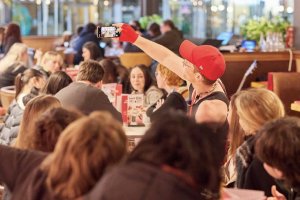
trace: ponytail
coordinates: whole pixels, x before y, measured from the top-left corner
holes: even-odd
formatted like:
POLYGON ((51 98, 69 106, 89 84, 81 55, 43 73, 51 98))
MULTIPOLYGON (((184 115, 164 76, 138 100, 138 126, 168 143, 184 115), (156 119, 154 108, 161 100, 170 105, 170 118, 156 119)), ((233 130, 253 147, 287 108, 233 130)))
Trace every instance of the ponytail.
POLYGON ((16 90, 15 99, 16 99, 23 89, 26 84, 28 84, 31 78, 43 78, 43 74, 39 71, 31 68, 26 70, 22 73, 20 73, 16 76, 15 81, 15 86, 16 90))
POLYGON ((15 94, 15 98, 16 100, 18 96, 22 90, 25 84, 24 83, 22 79, 24 74, 25 73, 20 73, 16 76, 15 81, 15 88, 16 92, 15 94))

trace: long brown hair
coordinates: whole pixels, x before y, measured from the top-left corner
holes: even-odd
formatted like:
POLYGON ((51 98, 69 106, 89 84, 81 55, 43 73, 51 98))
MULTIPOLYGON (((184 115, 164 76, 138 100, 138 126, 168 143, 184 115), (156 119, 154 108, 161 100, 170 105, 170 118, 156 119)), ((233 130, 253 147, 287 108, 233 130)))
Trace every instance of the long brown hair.
POLYGON ((107 168, 117 163, 122 159, 126 152, 127 146, 126 137, 121 124, 117 121, 108 113, 94 112, 89 116, 78 119, 67 127, 60 136, 53 153, 44 160, 41 166, 41 170, 47 174, 46 184, 48 188, 54 195, 55 199, 74 199, 88 192, 96 183, 101 177, 107 168))
POLYGON ((10 23, 7 27, 4 41, 6 43, 9 37, 13 37, 17 39, 18 42, 22 42, 21 36, 21 32, 20 27, 18 24, 14 23, 10 23))
POLYGON ((52 96, 48 95, 42 95, 34 98, 28 102, 25 108, 18 135, 16 141, 15 147, 23 149, 27 149, 30 148, 31 141, 30 140, 32 137, 33 128, 36 122, 40 115, 46 111, 52 109, 50 108, 60 107, 61 105, 59 101, 59 100, 52 96))

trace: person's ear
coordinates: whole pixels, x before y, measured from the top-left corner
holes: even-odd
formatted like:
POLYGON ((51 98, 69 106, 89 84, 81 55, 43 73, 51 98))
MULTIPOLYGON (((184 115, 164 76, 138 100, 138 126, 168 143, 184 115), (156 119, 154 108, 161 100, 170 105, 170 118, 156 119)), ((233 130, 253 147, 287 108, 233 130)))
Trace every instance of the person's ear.
POLYGON ((96 85, 94 86, 100 89, 102 88, 102 80, 100 81, 93 85, 96 85))

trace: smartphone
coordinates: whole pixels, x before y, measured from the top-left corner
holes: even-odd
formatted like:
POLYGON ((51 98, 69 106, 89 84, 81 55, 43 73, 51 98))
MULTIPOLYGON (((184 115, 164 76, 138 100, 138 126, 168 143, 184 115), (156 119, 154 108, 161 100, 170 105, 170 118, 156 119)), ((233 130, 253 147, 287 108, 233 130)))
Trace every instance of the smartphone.
POLYGON ((27 52, 29 56, 33 59, 34 59, 34 57, 36 50, 33 48, 27 48, 27 52))
POLYGON ((97 36, 100 38, 110 38, 119 37, 120 35, 120 31, 119 33, 118 27, 112 26, 108 26, 104 27, 104 26, 102 27, 97 27, 97 36))

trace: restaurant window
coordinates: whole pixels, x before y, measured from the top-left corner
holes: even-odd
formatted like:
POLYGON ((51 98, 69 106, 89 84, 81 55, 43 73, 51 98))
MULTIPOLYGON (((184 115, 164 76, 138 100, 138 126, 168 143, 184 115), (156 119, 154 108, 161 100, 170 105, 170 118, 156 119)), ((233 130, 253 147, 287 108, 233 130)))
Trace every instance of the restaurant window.
POLYGON ((233 0, 163 0, 162 9, 163 10, 162 14, 164 19, 172 19, 183 32, 185 36, 198 38, 215 37, 222 32, 227 31, 236 34, 240 33, 239 27, 249 19, 254 18, 266 17, 266 18, 270 19, 276 16, 284 18, 291 22, 293 17, 293 0, 245 0, 241 1, 233 0))

